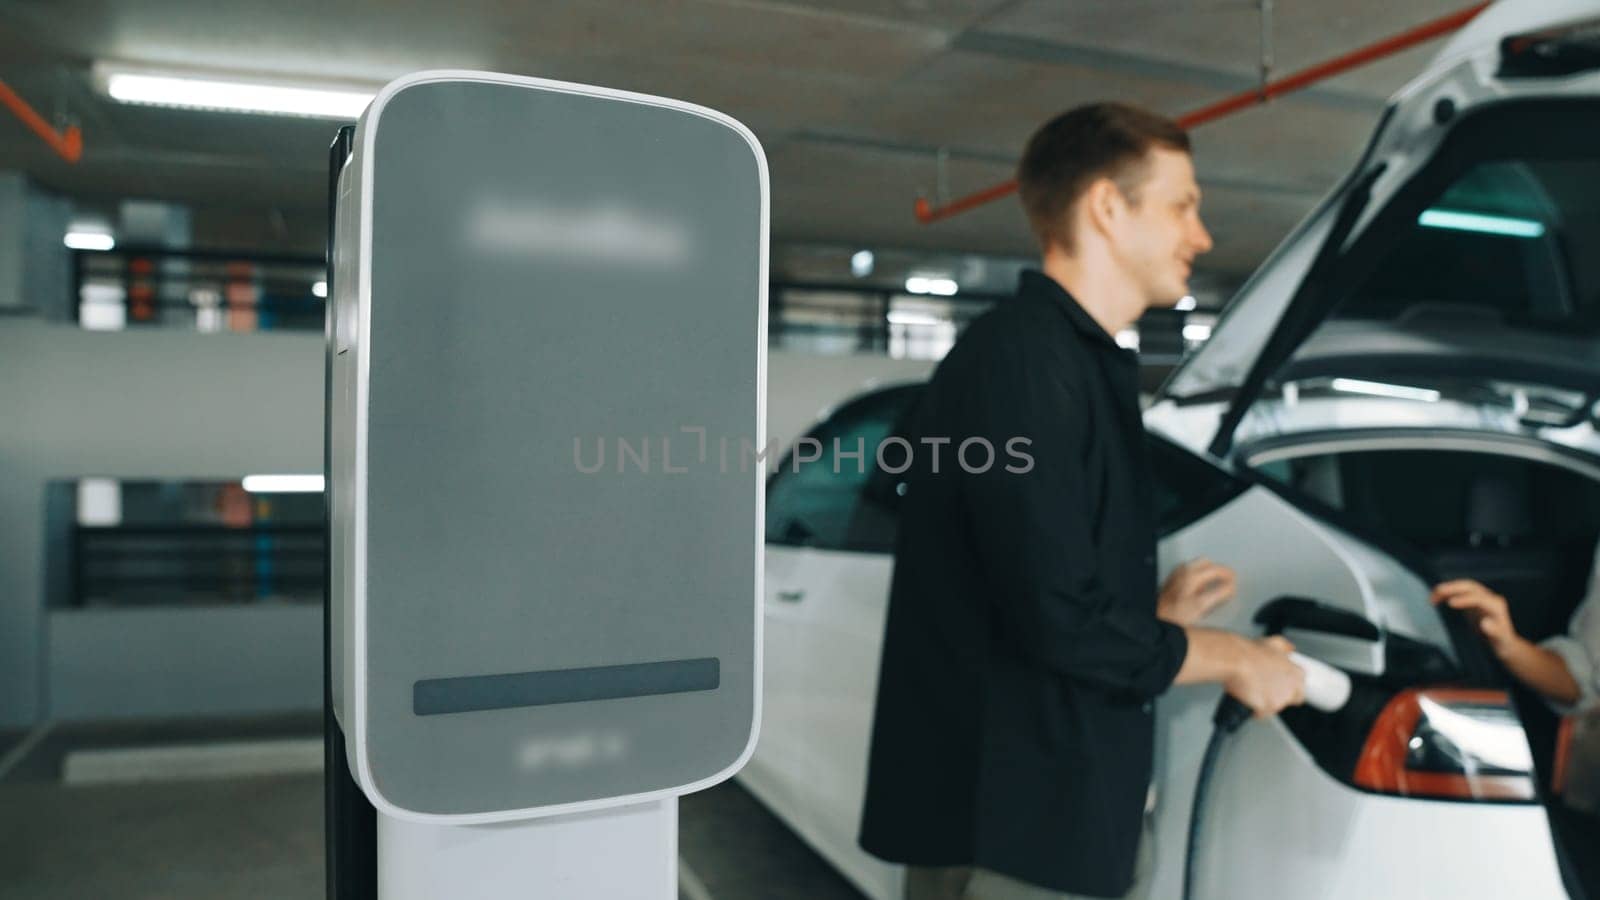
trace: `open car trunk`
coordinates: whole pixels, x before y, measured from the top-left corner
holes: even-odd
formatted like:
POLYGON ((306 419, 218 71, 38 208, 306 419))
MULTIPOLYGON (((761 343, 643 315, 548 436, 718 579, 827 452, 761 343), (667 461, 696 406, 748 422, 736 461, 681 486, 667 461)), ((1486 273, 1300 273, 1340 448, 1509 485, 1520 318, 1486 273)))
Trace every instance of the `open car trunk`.
MULTIPOLYGON (((1398 550, 1426 579, 1475 578, 1510 598, 1519 632, 1534 640, 1562 632, 1584 593, 1600 527, 1600 188, 1600 27, 1569 21, 1578 5, 1546 2, 1550 21, 1517 21, 1509 3, 1493 6, 1427 73, 1397 94, 1356 169, 1276 251, 1227 307, 1209 342, 1184 361, 1162 388, 1146 421, 1165 437, 1242 474, 1250 468, 1398 550), (1528 450, 1506 453, 1475 445, 1487 439, 1528 450)), ((1563 872, 1572 895, 1600 897, 1600 823, 1570 813, 1548 793, 1557 719, 1546 705, 1498 671, 1527 730, 1541 793, 1563 852, 1563 872)), ((1464 672, 1498 670, 1469 625, 1449 611, 1442 613, 1464 672)))
MULTIPOLYGON (((1438 579, 1472 578, 1507 597, 1518 634, 1538 642, 1566 632, 1573 613, 1588 591, 1600 530, 1600 469, 1557 457, 1538 459, 1537 448, 1486 442, 1474 450, 1433 448, 1416 436, 1386 440, 1371 434, 1307 442, 1268 442, 1239 449, 1253 470, 1296 493, 1334 510, 1353 528, 1395 545, 1438 579), (1558 508, 1561 515, 1540 514, 1558 508)), ((1527 736, 1537 790, 1548 809, 1564 875, 1575 896, 1600 897, 1600 817, 1571 809, 1552 788, 1561 718, 1536 694, 1513 683, 1487 654, 1479 653, 1476 660, 1463 660, 1463 670, 1489 668, 1507 689, 1527 736)), ((1472 635, 1456 643, 1463 651, 1472 647, 1472 635)))

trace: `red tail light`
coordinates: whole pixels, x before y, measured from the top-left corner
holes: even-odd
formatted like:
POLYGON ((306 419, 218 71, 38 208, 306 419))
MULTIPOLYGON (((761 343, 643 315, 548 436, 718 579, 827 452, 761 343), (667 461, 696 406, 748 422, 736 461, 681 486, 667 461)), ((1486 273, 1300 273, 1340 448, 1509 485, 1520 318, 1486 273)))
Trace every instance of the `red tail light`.
POLYGON ((1360 755, 1353 779, 1358 786, 1399 796, 1502 801, 1533 801, 1535 796, 1531 753, 1522 727, 1505 691, 1439 687, 1406 689, 1393 697, 1376 719, 1360 755))

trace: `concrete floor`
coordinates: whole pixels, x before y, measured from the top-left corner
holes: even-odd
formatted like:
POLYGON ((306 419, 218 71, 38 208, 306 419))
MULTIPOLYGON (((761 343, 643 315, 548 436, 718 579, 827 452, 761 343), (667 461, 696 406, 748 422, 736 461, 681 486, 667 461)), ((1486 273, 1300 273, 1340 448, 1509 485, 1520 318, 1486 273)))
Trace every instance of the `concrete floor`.
MULTIPOLYGON (((0 774, 0 897, 4 900, 79 900, 96 896, 122 900, 249 900, 323 897, 322 786, 320 774, 79 786, 60 783, 61 759, 73 750, 313 735, 316 720, 305 716, 247 720, 59 725, 24 747, 25 733, 0 732, 0 760, 9 764, 0 774)), ((682 799, 680 806, 680 856, 713 900, 860 900, 860 895, 738 785, 730 783, 682 799)))

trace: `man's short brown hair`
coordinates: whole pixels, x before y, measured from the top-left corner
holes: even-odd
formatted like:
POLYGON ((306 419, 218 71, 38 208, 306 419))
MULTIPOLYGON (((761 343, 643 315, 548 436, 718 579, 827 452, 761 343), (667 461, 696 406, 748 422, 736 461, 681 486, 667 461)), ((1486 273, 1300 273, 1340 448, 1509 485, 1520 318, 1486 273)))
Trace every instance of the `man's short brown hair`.
POLYGON ((1188 133, 1168 118, 1125 104, 1107 102, 1079 106, 1048 121, 1029 140, 1016 174, 1021 200, 1031 227, 1044 248, 1055 242, 1069 249, 1073 247, 1072 224, 1067 212, 1093 182, 1102 177, 1111 179, 1130 202, 1138 203, 1138 189, 1148 173, 1148 153, 1153 145, 1190 153, 1188 133))

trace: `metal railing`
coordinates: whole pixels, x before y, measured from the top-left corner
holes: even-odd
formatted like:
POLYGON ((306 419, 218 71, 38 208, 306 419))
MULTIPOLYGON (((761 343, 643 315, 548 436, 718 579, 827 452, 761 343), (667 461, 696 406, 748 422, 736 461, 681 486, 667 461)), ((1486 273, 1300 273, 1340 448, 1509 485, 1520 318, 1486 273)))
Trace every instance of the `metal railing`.
MULTIPOLYGON (((320 257, 119 246, 109 251, 81 250, 73 253, 78 320, 85 328, 118 329, 141 327, 183 328, 206 332, 323 331, 327 272, 320 257)), ((938 360, 967 325, 995 303, 1007 300, 1008 293, 963 291, 951 296, 911 294, 898 287, 858 282, 817 282, 774 280, 769 287, 769 339, 772 346, 822 355, 868 353, 938 360)), ((1139 322, 1141 357, 1147 366, 1168 367, 1176 363, 1187 345, 1182 336, 1185 313, 1154 309, 1139 322)))

